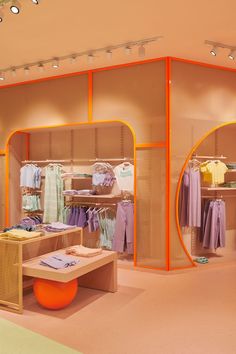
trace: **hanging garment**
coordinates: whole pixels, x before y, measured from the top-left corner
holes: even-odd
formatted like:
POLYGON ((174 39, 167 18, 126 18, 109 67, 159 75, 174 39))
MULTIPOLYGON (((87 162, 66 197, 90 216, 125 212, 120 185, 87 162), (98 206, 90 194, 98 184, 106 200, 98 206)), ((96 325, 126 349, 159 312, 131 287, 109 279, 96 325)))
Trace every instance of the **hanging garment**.
POLYGON ((22 198, 22 207, 24 210, 32 212, 35 211, 41 210, 41 206, 40 197, 37 195, 23 195, 22 198))
POLYGON ((131 163, 127 162, 125 162, 119 165, 114 168, 114 171, 118 186, 121 192, 122 191, 127 191, 133 194, 134 190, 134 167, 131 163))
POLYGON ((222 162, 219 160, 214 160, 212 161, 207 161, 201 164, 201 165, 200 169, 203 175, 203 179, 205 183, 206 182, 216 185, 224 183, 224 176, 226 172, 228 169, 226 165, 222 162))
POLYGON ((41 168, 40 168, 33 164, 28 164, 26 165, 20 169, 20 186, 23 187, 34 188, 32 189, 40 188, 41 182, 41 168))
POLYGON ((206 212, 204 222, 205 222, 204 229, 203 240, 203 244, 202 244, 204 248, 212 249, 216 249, 220 247, 225 247, 225 228, 226 230, 225 221, 226 218, 225 213, 225 201, 216 199, 209 202, 211 203, 206 204, 206 212))
POLYGON ((188 217, 189 189, 189 174, 185 171, 182 178, 180 190, 179 199, 179 220, 180 226, 182 226, 183 227, 188 225, 188 217))
POLYGON ((118 252, 123 252, 127 251, 128 254, 133 254, 134 248, 134 204, 130 202, 123 201, 118 203, 116 219, 115 230, 112 249, 118 252))
POLYGON ((99 229, 99 224, 98 215, 96 209, 92 209, 92 210, 89 209, 87 213, 87 215, 88 221, 87 219, 88 225, 88 229, 90 233, 93 232, 97 231, 98 227, 99 229))
POLYGON ((63 181, 61 177, 62 170, 61 165, 53 164, 49 164, 45 169, 45 186, 44 209, 44 217, 43 219, 44 223, 48 223, 59 220, 63 210, 64 206, 64 198, 62 193, 63 191, 63 181))
POLYGON ((201 195, 200 174, 199 169, 192 167, 188 167, 185 171, 182 179, 180 192, 179 203, 179 215, 180 225, 182 226, 197 227, 201 227, 201 195))
POLYGON ((116 221, 113 215, 108 216, 108 215, 105 208, 105 210, 97 213, 98 215, 98 221, 100 232, 100 247, 102 247, 111 250, 112 248, 115 230, 115 227, 116 221))

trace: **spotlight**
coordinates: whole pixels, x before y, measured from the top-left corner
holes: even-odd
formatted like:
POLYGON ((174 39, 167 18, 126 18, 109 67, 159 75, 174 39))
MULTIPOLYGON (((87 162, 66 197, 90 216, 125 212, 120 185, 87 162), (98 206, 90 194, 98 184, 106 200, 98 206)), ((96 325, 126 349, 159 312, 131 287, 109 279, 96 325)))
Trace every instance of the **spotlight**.
POLYGON ((131 55, 132 51, 132 48, 130 46, 126 46, 125 48, 125 52, 127 55, 131 55))
POLYGON ((94 61, 94 55, 91 53, 90 55, 89 53, 87 59, 89 64, 92 64, 94 61))
POLYGON ((58 59, 54 59, 52 63, 52 67, 55 68, 59 68, 59 60, 58 59))
POLYGON ((39 63, 37 67, 39 72, 43 72, 44 71, 44 67, 43 63, 39 63))
POLYGON ((107 50, 106 53, 107 59, 110 60, 112 59, 113 54, 112 50, 107 50))
POLYGON ((232 49, 229 54, 228 57, 229 59, 234 60, 235 58, 236 53, 236 49, 232 49))
POLYGON ((0 72, 0 80, 3 81, 5 80, 5 76, 4 72, 0 72))
POLYGON ((32 2, 36 5, 38 5, 40 2, 40 0, 32 0, 32 2))
POLYGON ((28 66, 27 65, 24 69, 24 72, 26 76, 28 76, 30 72, 30 70, 28 66))
POLYGON ((75 64, 77 59, 76 55, 72 55, 71 59, 70 60, 71 64, 75 64))
POLYGON ((139 57, 145 57, 146 53, 146 50, 143 44, 141 44, 138 50, 139 57))
POLYGON ((10 8, 11 12, 14 14, 19 14, 21 9, 21 5, 19 1, 17 0, 13 0, 11 5, 10 8))
POLYGON ((12 67, 11 72, 12 77, 16 77, 17 73, 16 74, 16 70, 17 69, 13 68, 12 67))
POLYGON ((218 52, 218 47, 217 46, 213 46, 213 47, 210 52, 210 53, 212 56, 216 56, 218 52))
POLYGON ((0 7, 0 22, 3 22, 4 16, 4 14, 2 10, 1 9, 0 7))

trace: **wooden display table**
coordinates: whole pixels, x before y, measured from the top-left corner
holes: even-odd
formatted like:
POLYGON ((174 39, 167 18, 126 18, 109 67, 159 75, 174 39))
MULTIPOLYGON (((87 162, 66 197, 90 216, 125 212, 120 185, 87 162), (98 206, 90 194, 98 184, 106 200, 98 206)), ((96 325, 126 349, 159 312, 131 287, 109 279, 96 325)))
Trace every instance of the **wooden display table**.
POLYGON ((4 239, 0 239, 0 308, 20 313, 22 313, 23 309, 23 263, 33 258, 44 255, 44 254, 78 244, 83 244, 83 228, 78 227, 61 232, 53 233, 46 232, 45 235, 27 240, 21 241, 16 241, 4 239))
POLYGON ((92 257, 77 257, 70 255, 72 257, 81 261, 77 265, 61 269, 54 269, 40 264, 40 260, 54 254, 62 253, 65 254, 65 250, 61 250, 59 251, 51 252, 40 257, 38 257, 23 263, 23 275, 61 282, 68 282, 76 278, 79 278, 79 285, 82 286, 107 291, 113 292, 117 291, 117 256, 116 252, 108 251, 103 250, 102 254, 92 257))

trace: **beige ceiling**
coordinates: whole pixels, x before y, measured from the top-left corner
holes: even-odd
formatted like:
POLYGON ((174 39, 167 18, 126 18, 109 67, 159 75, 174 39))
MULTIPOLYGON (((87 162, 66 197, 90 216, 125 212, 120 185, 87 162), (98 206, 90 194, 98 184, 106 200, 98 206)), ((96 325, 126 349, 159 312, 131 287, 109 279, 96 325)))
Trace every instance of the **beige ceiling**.
MULTIPOLYGON (((235 23, 236 4, 235 0, 207 0, 171 0, 122 0, 118 1, 106 0, 92 1, 70 0, 42 0, 40 5, 36 6, 29 0, 21 0, 22 6, 21 14, 17 16, 9 13, 7 5, 4 9, 5 15, 4 22, 0 24, 1 51, 0 60, 0 69, 11 66, 19 65, 65 55, 75 52, 84 51, 160 35, 165 38, 148 46, 146 52, 146 58, 154 58, 162 56, 173 56, 236 68, 236 62, 230 61, 227 57, 228 52, 222 49, 216 58, 209 55, 209 48, 204 43, 205 39, 221 42, 231 45, 236 45, 236 27, 235 23)), ((110 61, 100 52, 93 64, 88 65, 86 58, 81 58, 76 64, 71 64, 69 60, 63 63, 59 69, 52 69, 49 64, 44 73, 40 73, 36 70, 32 69, 29 76, 25 76, 23 70, 19 70, 17 77, 13 79, 10 74, 2 85, 15 82, 88 69, 139 60, 137 50, 133 51, 132 55, 128 56, 121 50, 117 50, 110 61)))

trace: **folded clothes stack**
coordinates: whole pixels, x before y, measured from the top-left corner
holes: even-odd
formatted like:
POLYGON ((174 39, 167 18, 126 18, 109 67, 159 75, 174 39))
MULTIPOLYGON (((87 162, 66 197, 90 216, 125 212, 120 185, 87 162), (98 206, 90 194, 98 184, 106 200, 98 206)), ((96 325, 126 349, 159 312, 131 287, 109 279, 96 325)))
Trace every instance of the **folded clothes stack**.
POLYGON ((236 169, 236 162, 230 162, 232 163, 227 163, 226 165, 229 170, 234 169, 236 169))
POLYGON ((40 260, 40 265, 48 266, 55 269, 62 269, 74 266, 80 262, 79 260, 74 258, 74 257, 67 256, 63 254, 58 253, 48 257, 40 260))
POLYGON ((66 195, 70 196, 77 195, 92 195, 96 194, 96 192, 92 190, 84 189, 82 190, 67 190, 63 191, 63 194, 66 195))
POLYGON ((52 223, 45 226, 44 225, 44 230, 48 231, 49 232, 61 232, 67 230, 72 229, 78 226, 74 225, 70 225, 64 224, 60 222, 52 222, 52 223))
POLYGON ((32 231, 30 232, 25 230, 17 229, 13 229, 6 232, 0 234, 0 238, 11 240, 22 241, 20 240, 25 240, 41 236, 41 232, 36 232, 32 231))
POLYGON ((76 177, 87 178, 92 177, 92 174, 83 173, 69 172, 65 172, 67 173, 63 173, 62 176, 61 174, 62 178, 71 177, 71 178, 76 177))
POLYGON ((220 187, 229 188, 236 188, 236 181, 229 181, 231 182, 226 182, 222 184, 220 184, 220 187))
POLYGON ((102 249, 100 248, 92 249, 94 248, 88 248, 81 245, 76 245, 66 249, 66 254, 71 254, 76 256, 87 257, 91 257, 99 255, 102 253, 102 249))

